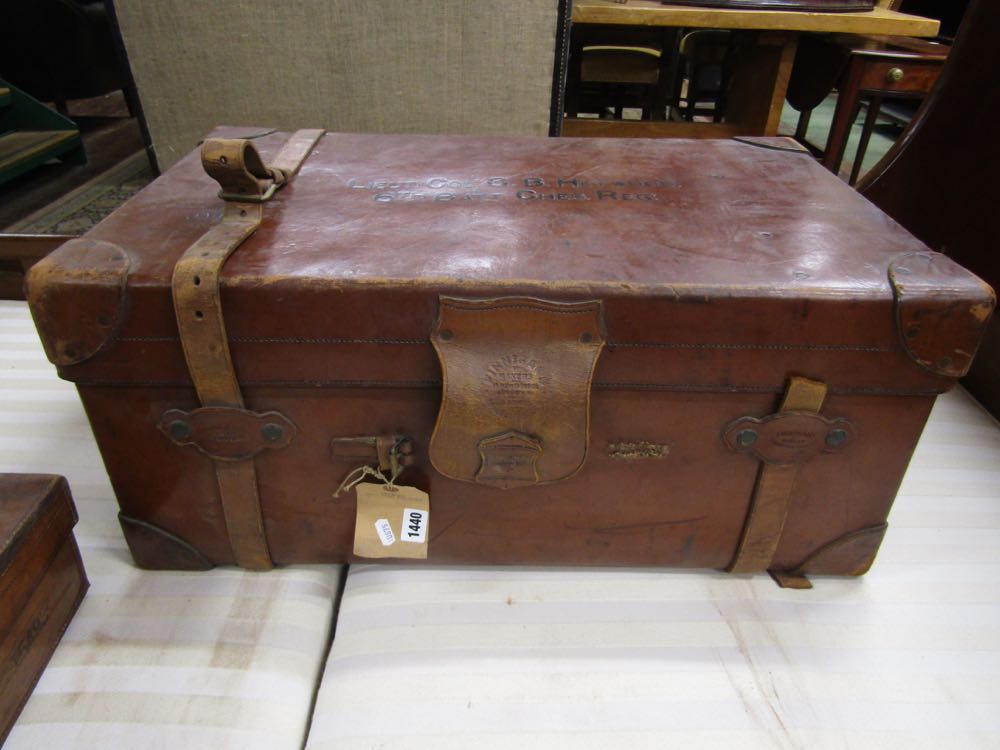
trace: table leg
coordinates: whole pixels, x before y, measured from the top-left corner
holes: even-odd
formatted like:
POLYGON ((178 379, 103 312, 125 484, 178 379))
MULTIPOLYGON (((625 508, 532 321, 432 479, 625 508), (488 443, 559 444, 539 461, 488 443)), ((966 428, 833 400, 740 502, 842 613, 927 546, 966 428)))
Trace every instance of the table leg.
POLYGON ((772 136, 777 134, 799 36, 797 32, 743 31, 737 33, 736 44, 737 48, 735 66, 731 78, 726 113, 726 122, 738 126, 742 132, 752 135, 772 136))
POLYGON ((837 175, 843 159, 850 130, 857 112, 861 77, 863 69, 856 55, 852 59, 838 89, 838 96, 830 131, 822 160, 822 164, 837 175))

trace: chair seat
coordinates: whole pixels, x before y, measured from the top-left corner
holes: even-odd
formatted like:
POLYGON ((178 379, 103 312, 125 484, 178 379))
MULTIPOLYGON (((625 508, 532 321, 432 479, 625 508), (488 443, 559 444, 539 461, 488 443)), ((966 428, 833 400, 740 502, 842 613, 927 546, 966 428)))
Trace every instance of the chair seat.
POLYGON ((636 48, 588 47, 583 50, 581 77, 582 84, 595 83, 617 83, 655 86, 659 78, 660 52, 656 50, 636 48))

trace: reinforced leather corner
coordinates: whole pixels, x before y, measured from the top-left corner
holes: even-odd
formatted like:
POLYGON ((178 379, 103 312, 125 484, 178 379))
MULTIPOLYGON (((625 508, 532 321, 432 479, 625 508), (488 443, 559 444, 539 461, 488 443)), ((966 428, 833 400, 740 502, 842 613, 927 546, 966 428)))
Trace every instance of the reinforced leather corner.
POLYGON ((603 309, 600 301, 565 303, 518 297, 478 300, 441 297, 440 314, 431 339, 440 360, 443 377, 442 401, 428 454, 434 467, 446 477, 502 488, 562 481, 578 471, 586 459, 589 437, 589 409, 592 377, 598 356, 604 346, 603 309))
POLYGON ((28 271, 26 283, 29 306, 48 358, 53 364, 62 367, 81 363, 96 355, 113 340, 123 321, 130 259, 122 248, 112 243, 85 238, 71 239, 28 271))
POLYGON ((898 330, 904 349, 918 365, 938 375, 954 378, 963 377, 969 370, 996 302, 994 291, 976 276, 942 254, 928 251, 911 253, 896 258, 889 266, 888 276, 894 292, 898 330))

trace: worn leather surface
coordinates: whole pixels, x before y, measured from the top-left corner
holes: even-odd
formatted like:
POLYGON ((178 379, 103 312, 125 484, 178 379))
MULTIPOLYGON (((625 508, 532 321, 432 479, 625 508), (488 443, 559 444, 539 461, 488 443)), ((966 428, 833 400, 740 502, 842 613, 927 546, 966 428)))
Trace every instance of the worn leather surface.
MULTIPOLYGON (((653 564, 724 567, 733 559, 760 464, 726 447, 722 430, 741 416, 772 414, 790 375, 820 380, 829 386, 823 413, 850 420, 858 436, 849 450, 821 454, 801 468, 773 566, 791 570, 819 547, 847 533, 882 523, 934 397, 954 381, 915 362, 900 339, 888 267, 894 257, 927 249, 804 154, 733 141, 457 138, 334 134, 322 138, 294 182, 274 195, 261 226, 228 262, 220 278, 227 338, 247 410, 282 412, 298 429, 294 444, 255 457, 265 531, 276 563, 350 559, 354 496, 331 497, 353 465, 330 454, 336 437, 403 435, 413 439, 412 463, 399 480, 430 492, 433 515, 430 562, 653 564), (442 371, 430 340, 443 296, 482 299, 521 295, 559 302, 602 301, 606 342, 593 373, 586 461, 577 473, 557 483, 506 490, 448 478, 433 467, 427 450, 441 404, 442 371), (661 445, 647 457, 623 461, 618 445, 661 445)), ((127 313, 113 342, 86 361, 59 370, 78 384, 125 514, 181 537, 215 563, 232 562, 210 461, 193 447, 175 447, 155 425, 164 411, 199 407, 182 355, 170 298, 169 273, 183 249, 221 219, 217 188, 190 156, 97 227, 92 236, 121 245, 130 256, 127 313)), ((85 284, 70 277, 45 281, 65 306, 87 293, 85 284)), ((959 272, 948 294, 981 298, 981 281, 959 272)), ((274 135, 256 141, 266 162, 286 136, 274 135)), ((977 337, 981 323, 971 320, 962 340, 977 337)))
POLYGON ((48 357, 54 364, 67 366, 88 360, 115 340, 115 336, 124 319, 127 277, 130 261, 128 254, 116 244, 87 238, 70 239, 68 250, 55 262, 45 257, 38 263, 27 286, 27 296, 48 357), (86 285, 87 293, 68 304, 60 289, 64 286, 86 285))
POLYGON ((442 401, 430 446, 430 458, 435 468, 446 477, 506 488, 559 481, 577 472, 587 458, 591 381, 596 360, 604 344, 601 302, 557 303, 529 298, 510 297, 481 300, 442 298, 432 340, 442 364, 442 401))
POLYGON ((968 272, 954 261, 938 253, 927 252, 908 254, 894 259, 889 268, 889 275, 896 298, 898 325, 904 348, 918 364, 934 372, 959 378, 968 372, 979 346, 981 335, 977 328, 991 316, 996 303, 995 293, 985 282, 981 283, 978 295, 972 295, 965 283, 968 272))

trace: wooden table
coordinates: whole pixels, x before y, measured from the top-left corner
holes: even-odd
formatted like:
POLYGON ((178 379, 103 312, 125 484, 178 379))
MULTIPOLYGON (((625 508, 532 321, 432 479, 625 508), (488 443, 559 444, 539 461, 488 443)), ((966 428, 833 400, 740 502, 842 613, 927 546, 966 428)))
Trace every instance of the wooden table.
POLYGON ((563 121, 562 136, 670 137, 730 137, 736 135, 776 135, 799 36, 803 32, 818 32, 930 37, 938 33, 939 21, 877 8, 869 12, 823 13, 781 11, 731 10, 663 5, 656 0, 628 0, 626 4, 607 0, 574 0, 572 12, 573 24, 731 29, 736 32, 737 63, 733 69, 725 123, 702 123, 581 119, 568 118, 563 121))

